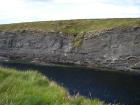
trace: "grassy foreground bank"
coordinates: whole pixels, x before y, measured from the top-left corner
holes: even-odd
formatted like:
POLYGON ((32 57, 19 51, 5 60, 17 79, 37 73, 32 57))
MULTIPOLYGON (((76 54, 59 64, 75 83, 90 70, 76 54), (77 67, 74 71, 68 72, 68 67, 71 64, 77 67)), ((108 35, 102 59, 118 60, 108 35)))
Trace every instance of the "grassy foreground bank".
POLYGON ((20 72, 13 69, 4 68, 0 67, 0 105, 103 105, 103 103, 98 100, 93 100, 87 99, 83 97, 79 96, 70 96, 66 90, 62 87, 57 85, 57 84, 52 81, 49 80, 44 76, 37 72, 33 71, 20 72))

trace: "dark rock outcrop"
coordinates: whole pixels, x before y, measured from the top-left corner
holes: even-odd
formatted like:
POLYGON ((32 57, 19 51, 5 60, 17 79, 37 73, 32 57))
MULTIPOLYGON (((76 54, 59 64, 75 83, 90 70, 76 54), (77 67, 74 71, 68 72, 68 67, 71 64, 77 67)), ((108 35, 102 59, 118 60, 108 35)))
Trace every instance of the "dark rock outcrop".
POLYGON ((72 35, 66 35, 61 32, 46 32, 31 30, 18 31, 4 32, 0 32, 0 59, 1 61, 10 60, 17 60, 33 62, 38 63, 65 63, 63 64, 69 63, 83 65, 91 67, 100 68, 100 69, 109 68, 113 70, 134 71, 135 71, 139 72, 140 68, 140 27, 131 27, 127 28, 116 28, 99 33, 94 33, 90 32, 84 33, 79 33, 84 35, 82 36, 84 37, 80 37, 78 45, 80 41, 80 45, 76 46, 75 45, 75 44, 77 40, 75 40, 76 36, 72 35))

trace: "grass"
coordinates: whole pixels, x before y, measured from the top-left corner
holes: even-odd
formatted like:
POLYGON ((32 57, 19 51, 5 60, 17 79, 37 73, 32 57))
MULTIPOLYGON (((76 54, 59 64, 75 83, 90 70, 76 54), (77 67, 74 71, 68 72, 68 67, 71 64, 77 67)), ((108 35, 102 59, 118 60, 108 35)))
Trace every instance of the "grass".
POLYGON ((74 45, 72 46, 76 48, 80 47, 83 41, 84 37, 84 33, 81 33, 79 34, 74 38, 72 44, 74 45))
POLYGON ((55 82, 48 80, 48 78, 37 72, 33 71, 20 72, 13 69, 4 68, 0 67, 0 105, 103 105, 103 103, 96 99, 95 100, 91 100, 81 96, 70 96, 67 91, 67 90, 62 87, 57 85, 55 82))
POLYGON ((5 31, 22 30, 37 30, 48 31, 52 31, 63 32, 69 34, 73 33, 88 32, 97 32, 102 31, 107 29, 111 29, 117 27, 127 27, 136 26, 140 26, 140 18, 122 18, 118 19, 120 18, 116 19, 88 19, 70 20, 54 21, 50 21, 34 22, 22 23, 10 24, 0 25, 0 31, 5 31))

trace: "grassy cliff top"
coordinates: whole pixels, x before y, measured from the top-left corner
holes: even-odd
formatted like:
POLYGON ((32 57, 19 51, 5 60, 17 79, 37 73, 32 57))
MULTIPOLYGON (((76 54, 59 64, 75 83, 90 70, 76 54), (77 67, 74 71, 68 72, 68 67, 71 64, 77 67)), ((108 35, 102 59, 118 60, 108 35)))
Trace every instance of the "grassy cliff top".
POLYGON ((118 19, 88 19, 70 20, 54 21, 46 21, 34 22, 22 23, 10 24, 0 25, 0 31, 5 31, 22 30, 35 30, 52 31, 57 31, 67 33, 72 33, 87 32, 91 31, 95 32, 99 32, 107 29, 111 29, 117 27, 127 27, 136 26, 140 26, 140 18, 122 18, 118 19))

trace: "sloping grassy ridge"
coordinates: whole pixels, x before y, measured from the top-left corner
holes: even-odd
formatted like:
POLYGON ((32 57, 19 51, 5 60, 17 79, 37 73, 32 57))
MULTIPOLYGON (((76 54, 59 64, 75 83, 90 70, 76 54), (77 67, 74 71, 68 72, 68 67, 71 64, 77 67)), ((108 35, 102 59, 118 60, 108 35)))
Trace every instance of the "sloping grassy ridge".
POLYGON ((4 68, 0 67, 0 105, 103 105, 103 103, 98 100, 93 100, 87 99, 83 97, 79 96, 70 96, 66 90, 62 87, 57 85, 57 84, 52 81, 50 81, 44 76, 37 72, 33 71, 20 72, 13 69, 4 68))
POLYGON ((4 25, 0 25, 0 31, 4 31, 21 30, 27 30, 31 29, 34 30, 51 31, 55 31, 67 33, 74 33, 87 32, 91 31, 92 32, 99 32, 107 29, 111 29, 117 27, 123 27, 121 28, 135 26, 140 26, 140 18, 122 18, 118 19, 120 18, 116 19, 87 19, 71 20, 54 21, 50 21, 34 22, 22 23, 10 24, 4 25))

